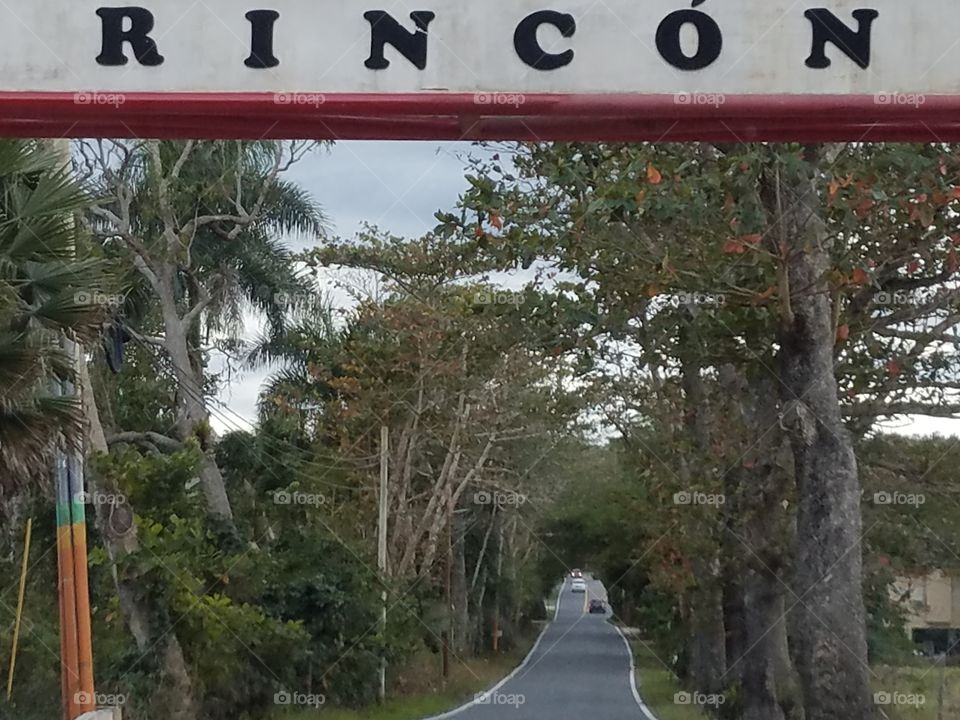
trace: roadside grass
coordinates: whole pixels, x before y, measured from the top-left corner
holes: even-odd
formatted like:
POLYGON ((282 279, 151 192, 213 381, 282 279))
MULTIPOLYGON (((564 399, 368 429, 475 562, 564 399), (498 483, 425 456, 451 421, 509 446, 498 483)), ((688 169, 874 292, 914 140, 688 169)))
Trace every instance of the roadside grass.
MULTIPOLYGON (((874 697, 884 717, 890 720, 939 720, 943 718, 960 718, 960 667, 947 667, 944 684, 942 715, 939 708, 941 668, 928 665, 913 666, 876 666, 872 668, 874 697), (922 697, 922 703, 906 704, 922 697)), ((709 717, 697 707, 674 703, 674 694, 683 691, 678 680, 656 657, 651 649, 638 641, 631 641, 637 667, 638 687, 642 698, 658 720, 705 720, 709 717)))
POLYGON ((631 644, 634 654, 637 670, 638 688, 642 699, 658 720, 706 720, 707 716, 699 707, 674 703, 675 694, 683 690, 677 678, 656 656, 649 646, 634 640, 631 644))
POLYGON ((941 668, 933 665, 898 666, 876 666, 872 668, 873 673, 872 682, 876 700, 881 702, 880 708, 890 720, 936 720, 940 718, 960 718, 960 667, 947 667, 943 684, 943 714, 939 715, 939 701, 941 681, 941 668), (922 704, 906 704, 922 697, 922 704))
POLYGON ((390 699, 381 706, 373 706, 356 710, 323 707, 319 709, 279 709, 270 720, 315 720, 319 717, 329 720, 419 720, 449 711, 473 699, 475 695, 491 688, 518 666, 531 649, 537 633, 526 638, 511 652, 489 657, 465 659, 461 662, 454 661, 451 667, 451 676, 445 686, 432 679, 440 676, 439 660, 433 655, 421 655, 413 661, 417 667, 408 666, 407 673, 417 676, 417 691, 407 695, 390 699), (423 684, 422 679, 425 674, 431 675, 431 682, 423 684))

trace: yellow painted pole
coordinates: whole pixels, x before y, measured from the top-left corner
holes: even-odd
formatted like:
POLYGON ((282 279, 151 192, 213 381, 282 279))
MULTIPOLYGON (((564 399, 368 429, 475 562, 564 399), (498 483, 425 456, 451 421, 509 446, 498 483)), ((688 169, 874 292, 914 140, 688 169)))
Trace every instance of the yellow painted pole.
POLYGON ((13 684, 18 647, 19 636, 21 627, 28 567, 29 556, 32 532, 32 517, 27 522, 26 527, 22 563, 18 600, 12 646, 11 658, 7 686, 7 702, 12 699, 13 684))

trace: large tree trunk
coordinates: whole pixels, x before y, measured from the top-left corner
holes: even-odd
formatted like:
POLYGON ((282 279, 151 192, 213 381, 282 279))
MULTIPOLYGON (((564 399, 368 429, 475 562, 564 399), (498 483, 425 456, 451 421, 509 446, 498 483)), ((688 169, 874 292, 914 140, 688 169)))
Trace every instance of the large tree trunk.
POLYGON ((688 679, 695 690, 708 694, 721 694, 725 691, 726 656, 722 593, 719 584, 709 576, 704 578, 705 584, 696 590, 691 602, 691 624, 690 629, 688 679))
POLYGON ((798 597, 797 654, 808 720, 866 719, 876 717, 870 692, 864 605, 862 594, 861 513, 857 465, 851 438, 842 422, 835 375, 833 350, 836 336, 826 278, 830 265, 825 228, 820 215, 821 202, 816 189, 818 150, 808 147, 801 161, 792 156, 788 171, 777 162, 764 182, 764 201, 770 215, 772 232, 781 240, 786 266, 781 282, 783 310, 780 352, 782 423, 789 429, 798 491, 797 546, 793 587, 798 597))
POLYGON ((454 539, 453 556, 452 599, 454 650, 462 658, 472 647, 470 633, 468 586, 467 586, 465 553, 466 531, 466 525, 462 518, 455 513, 453 517, 454 539))
POLYGON ((210 416, 204 401, 204 384, 203 371, 191 356, 188 340, 189 328, 185 327, 178 311, 170 279, 165 285, 164 297, 161 297, 161 307, 164 324, 164 346, 173 364, 178 384, 176 411, 176 428, 179 439, 184 441, 192 437, 199 439, 204 455, 200 470, 200 478, 207 504, 208 514, 224 523, 227 529, 235 531, 232 509, 222 474, 215 461, 210 416))
MULTIPOLYGON (((747 614, 744 598, 744 583, 742 565, 737 558, 728 558, 725 563, 723 582, 723 607, 726 648, 727 681, 732 684, 742 679, 743 666, 741 662, 747 651, 747 614)), ((740 552, 735 548, 731 548, 732 552, 740 552)))
MULTIPOLYGON (((722 694, 726 681, 726 633, 724 625, 722 574, 719 563, 711 556, 693 558, 692 567, 699 586, 694 590, 690 603, 691 617, 688 677, 695 689, 710 694, 722 694)), ((693 489, 694 477, 707 478, 713 474, 708 460, 711 456, 708 398, 703 382, 696 336, 693 327, 694 317, 680 331, 680 346, 685 409, 685 430, 690 436, 695 451, 686 467, 681 469, 681 474, 688 485, 687 491, 693 489)))
POLYGON ((752 382, 731 368, 726 367, 721 371, 724 387, 737 404, 745 443, 739 468, 732 473, 738 480, 738 522, 727 530, 736 540, 742 575, 745 650, 740 660, 743 720, 785 720, 778 693, 782 660, 780 640, 786 626, 782 618, 784 583, 781 577, 787 553, 787 516, 781 504, 787 497, 787 468, 780 465, 781 450, 784 438, 778 427, 778 406, 775 380, 768 376, 752 382))
MULTIPOLYGON (((171 628, 165 628, 158 634, 154 624, 156 619, 167 617, 166 609, 157 606, 132 577, 128 577, 119 567, 123 559, 140 550, 133 510, 128 501, 118 502, 122 496, 120 490, 92 472, 87 472, 90 493, 95 496, 113 496, 114 502, 96 501, 94 521, 111 563, 111 571, 121 610, 141 656, 157 652, 163 676, 164 705, 171 720, 198 720, 199 716, 190 674, 179 640, 171 628)), ((80 365, 80 381, 90 452, 106 454, 109 449, 99 413, 87 364, 83 361, 80 365)))
POLYGON ((743 692, 743 720, 784 720, 784 715, 778 699, 776 629, 783 621, 776 613, 783 605, 777 602, 780 590, 779 579, 766 569, 752 569, 747 575, 744 585, 745 590, 744 603, 745 609, 748 650, 742 661, 744 666, 741 676, 743 692))
POLYGON ((772 632, 772 648, 777 698, 784 717, 788 720, 805 720, 805 714, 800 680, 790 652, 789 628, 787 607, 785 601, 785 588, 781 587, 775 600, 773 613, 777 620, 772 632))

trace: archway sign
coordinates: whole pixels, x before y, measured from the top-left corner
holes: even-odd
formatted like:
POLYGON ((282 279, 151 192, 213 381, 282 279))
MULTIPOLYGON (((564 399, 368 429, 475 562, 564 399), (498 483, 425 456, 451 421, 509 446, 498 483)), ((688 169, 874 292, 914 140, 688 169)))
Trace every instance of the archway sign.
POLYGON ((92 0, 1 0, 0 11, 0 135, 180 137, 717 141, 958 140, 960 135, 960 21, 955 0, 818 0, 495 0, 146 0, 129 6, 92 0))

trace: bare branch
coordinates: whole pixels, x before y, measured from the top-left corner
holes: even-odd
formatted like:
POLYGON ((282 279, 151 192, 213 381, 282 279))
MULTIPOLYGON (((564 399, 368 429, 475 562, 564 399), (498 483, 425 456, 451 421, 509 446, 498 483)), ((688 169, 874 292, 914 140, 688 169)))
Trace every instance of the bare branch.
POLYGON ((854 418, 875 418, 908 415, 915 415, 944 418, 960 418, 960 404, 928 404, 921 402, 904 401, 889 403, 862 403, 844 407, 843 412, 844 416, 854 418))
POLYGON ((183 443, 159 433, 147 431, 149 432, 127 432, 119 433, 108 438, 106 443, 111 447, 118 444, 134 444, 152 446, 158 447, 170 452, 181 451, 184 447, 183 443))

